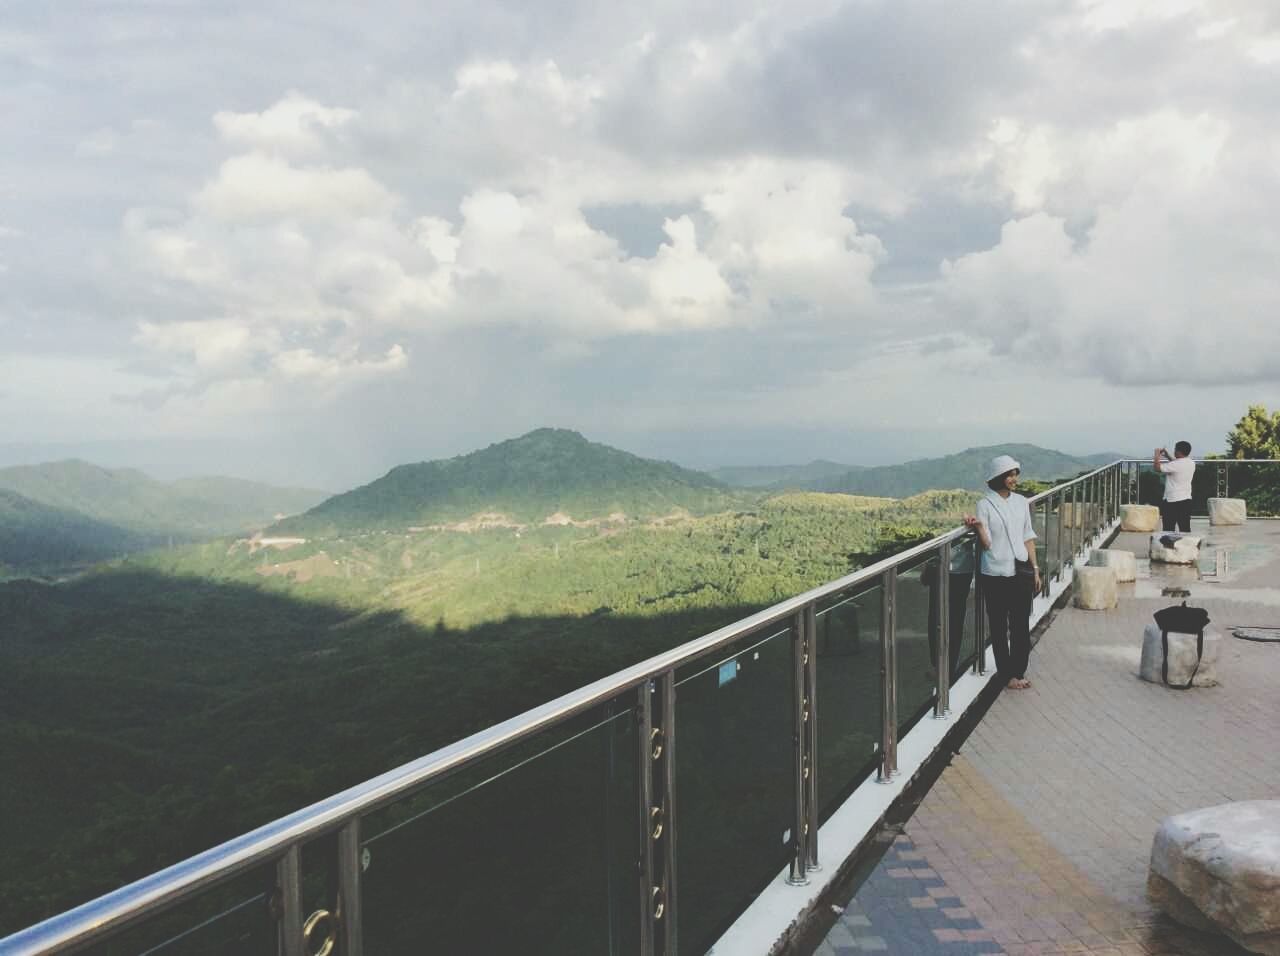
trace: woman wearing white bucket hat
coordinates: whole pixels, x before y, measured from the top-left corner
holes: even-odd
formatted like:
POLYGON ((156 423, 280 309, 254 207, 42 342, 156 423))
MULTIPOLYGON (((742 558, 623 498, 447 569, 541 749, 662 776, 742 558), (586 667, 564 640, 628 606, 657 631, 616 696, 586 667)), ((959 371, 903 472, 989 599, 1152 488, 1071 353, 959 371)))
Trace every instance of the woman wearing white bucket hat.
POLYGON ((1030 654, 1029 621, 1033 597, 1042 585, 1034 543, 1036 538, 1027 498, 1014 493, 1020 473, 1020 464, 1009 455, 998 455, 990 461, 986 472, 988 492, 978 503, 976 517, 965 517, 965 524, 978 532, 982 547, 980 582, 988 616, 990 637, 998 673, 1010 689, 1024 689, 1031 685, 1025 676, 1030 654))

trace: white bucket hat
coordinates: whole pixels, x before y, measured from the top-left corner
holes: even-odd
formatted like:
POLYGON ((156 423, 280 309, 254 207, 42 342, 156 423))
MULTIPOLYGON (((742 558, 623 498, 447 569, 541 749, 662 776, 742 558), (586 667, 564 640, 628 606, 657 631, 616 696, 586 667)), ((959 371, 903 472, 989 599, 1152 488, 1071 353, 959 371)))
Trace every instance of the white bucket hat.
POLYGON ((990 460, 988 465, 986 479, 988 482, 997 477, 1015 469, 1020 470, 1020 463, 1008 455, 999 455, 990 460))

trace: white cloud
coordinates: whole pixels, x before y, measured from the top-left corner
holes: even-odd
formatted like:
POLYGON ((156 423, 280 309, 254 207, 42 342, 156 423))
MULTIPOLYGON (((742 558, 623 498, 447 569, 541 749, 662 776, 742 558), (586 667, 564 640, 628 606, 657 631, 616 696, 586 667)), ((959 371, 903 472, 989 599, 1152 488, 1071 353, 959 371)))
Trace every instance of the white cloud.
POLYGON ((253 152, 232 157, 223 162, 216 177, 202 188, 194 198, 194 206, 218 220, 249 221, 285 218, 342 220, 351 217, 387 215, 396 203, 393 195, 366 170, 359 168, 301 167, 262 153, 253 152))
POLYGON ((983 360, 994 379, 1068 387, 1103 377, 1114 390, 1164 381, 1170 368, 1225 395, 1229 382, 1267 383, 1276 340, 1280 135, 1274 128, 1280 16, 1271 0, 980 0, 963 8, 916 0, 887 4, 822 0, 534 7, 479 0, 445 9, 379 3, 369 12, 322 5, 303 23, 257 12, 237 51, 211 40, 243 26, 241 8, 93 10, 57 29, 31 13, 0 34, 0 105, 29 136, 0 163, 4 283, 0 285, 1 350, 93 351, 148 368, 147 381, 124 375, 153 420, 224 428, 337 407, 395 418, 427 395, 444 429, 451 395, 467 395, 468 421, 593 410, 634 421, 673 422, 715 406, 719 421, 802 420, 852 409, 913 428, 913 366, 944 382, 948 360, 983 360), (645 408, 602 404, 602 390, 645 408))
POLYGON ((322 150, 327 137, 357 117, 357 111, 345 108, 325 106, 293 90, 273 105, 260 112, 239 113, 219 110, 213 117, 214 126, 225 141, 236 147, 252 150, 260 150, 288 156, 313 154, 322 150))

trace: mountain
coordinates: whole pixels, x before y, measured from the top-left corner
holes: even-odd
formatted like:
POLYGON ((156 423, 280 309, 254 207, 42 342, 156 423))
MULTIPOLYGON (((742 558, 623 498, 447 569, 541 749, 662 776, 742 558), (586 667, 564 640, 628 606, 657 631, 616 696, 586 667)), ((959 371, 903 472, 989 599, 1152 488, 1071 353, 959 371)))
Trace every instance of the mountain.
POLYGON ((111 525, 158 541, 172 537, 186 541, 256 529, 280 514, 302 511, 327 497, 324 492, 308 489, 278 488, 249 481, 217 477, 184 479, 162 483, 134 469, 110 469, 76 459, 0 469, 0 486, 34 502, 111 525))
POLYGON ((728 466, 708 471, 712 477, 732 487, 753 488, 793 486, 797 483, 840 476, 852 471, 862 470, 860 467, 819 459, 803 465, 759 466, 728 466))
POLYGON ((1021 463, 1024 478, 1045 480, 1069 477, 1126 456, 1118 453, 1105 453, 1077 457, 1029 444, 1014 444, 970 448, 958 453, 938 458, 922 459, 899 465, 863 468, 848 471, 843 474, 796 483, 782 483, 774 487, 904 498, 930 489, 956 489, 981 490, 984 482, 984 469, 989 460, 997 454, 1010 454, 1021 463))
POLYGON ((72 511, 53 507, 32 500, 7 489, 0 488, 0 579, 10 572, 63 568, 97 562, 145 547, 147 542, 143 536, 72 511))
POLYGON ((632 519, 662 516, 681 509, 698 515, 733 507, 737 500, 729 488, 710 476, 666 462, 642 458, 587 439, 571 430, 544 428, 460 457, 399 466, 370 484, 330 498, 304 514, 274 524, 272 533, 324 536, 371 530, 398 530, 489 515, 512 523, 541 523, 554 516, 578 521, 604 518, 619 512, 632 519))

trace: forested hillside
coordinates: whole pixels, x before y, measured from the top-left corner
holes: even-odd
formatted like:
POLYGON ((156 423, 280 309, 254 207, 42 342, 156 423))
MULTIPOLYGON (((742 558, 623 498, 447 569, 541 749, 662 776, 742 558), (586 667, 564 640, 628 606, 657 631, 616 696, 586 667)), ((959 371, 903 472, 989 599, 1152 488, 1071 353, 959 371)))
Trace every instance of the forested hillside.
POLYGON ((325 497, 323 492, 275 487, 229 478, 195 478, 161 483, 134 469, 105 469, 86 462, 72 461, 0 469, 0 578, 22 574, 61 575, 109 558, 157 547, 185 543, 262 527, 280 514, 304 509, 325 497))
POLYGON ((0 874, 0 934, 100 893, 466 734, 834 577, 878 554, 886 535, 896 544, 955 524, 973 496, 943 492, 904 502, 817 494, 780 495, 739 511, 612 526, 551 526, 363 534, 285 547, 225 539, 121 560, 58 587, 23 581, 0 585, 0 763, 24 771, 0 776, 0 819, 23 820, 22 829, 6 837, 6 866, 0 874))
POLYGON ((327 496, 324 492, 309 489, 279 488, 249 481, 219 477, 195 478, 161 482, 133 469, 107 469, 78 459, 59 462, 0 469, 0 489, 7 489, 38 503, 91 518, 157 541, 173 537, 183 541, 239 532, 264 525, 278 514, 289 514, 309 508, 327 496))
POLYGON ((51 570, 100 561, 149 546, 144 536, 88 517, 79 513, 53 507, 34 501, 8 489, 0 488, 0 579, 19 572, 51 570))
POLYGON ((1009 454, 1020 461, 1024 478, 1046 480, 1071 476, 1126 456, 1118 453, 1105 453, 1078 457, 1028 444, 1013 443, 1008 445, 976 447, 951 455, 908 462, 904 464, 856 469, 837 475, 797 483, 785 482, 777 487, 799 487, 817 491, 888 496, 902 498, 932 489, 952 489, 981 490, 984 478, 983 469, 991 458, 999 454, 1009 454))
POLYGON ((369 530, 396 530, 464 520, 489 513, 495 522, 540 523, 557 514, 573 520, 603 519, 615 514, 630 519, 654 517, 682 511, 704 514, 732 507, 737 500, 725 485, 705 474, 665 462, 646 459, 588 440, 570 430, 544 428, 466 455, 397 467, 377 481, 329 499, 302 515, 282 521, 272 529, 273 533, 325 537, 369 530))

